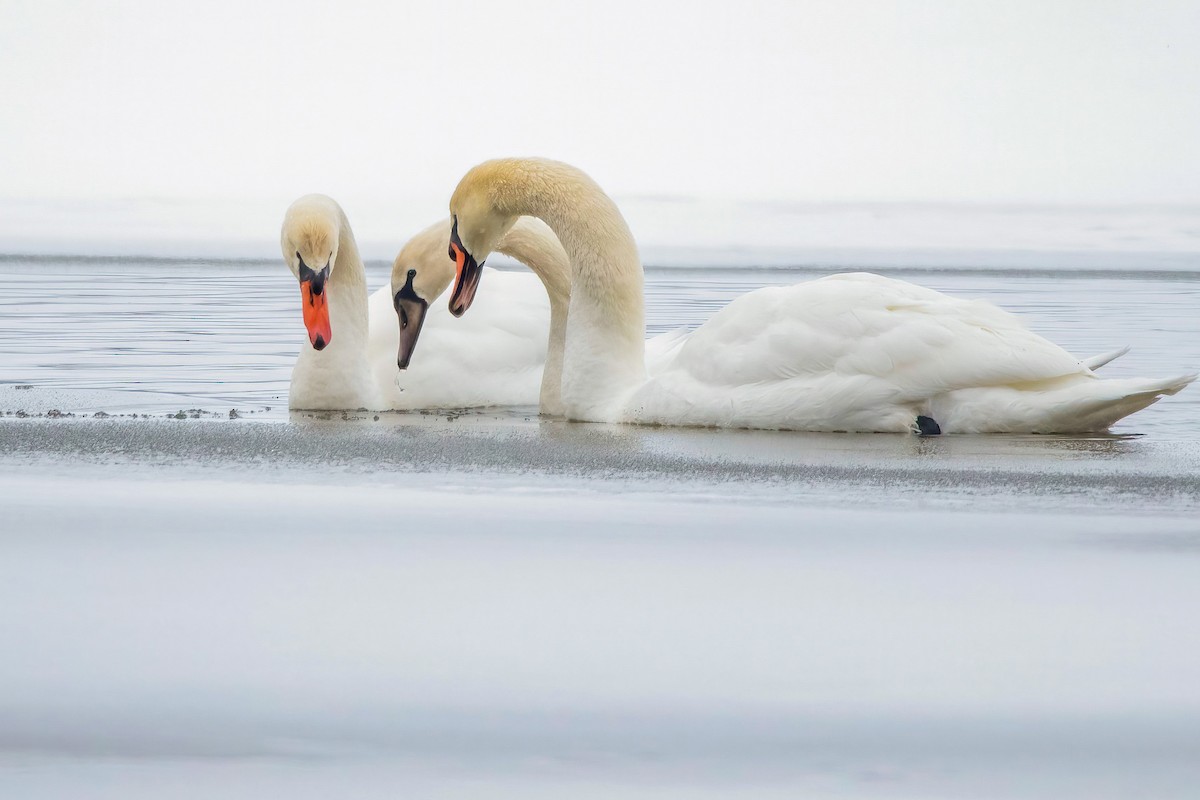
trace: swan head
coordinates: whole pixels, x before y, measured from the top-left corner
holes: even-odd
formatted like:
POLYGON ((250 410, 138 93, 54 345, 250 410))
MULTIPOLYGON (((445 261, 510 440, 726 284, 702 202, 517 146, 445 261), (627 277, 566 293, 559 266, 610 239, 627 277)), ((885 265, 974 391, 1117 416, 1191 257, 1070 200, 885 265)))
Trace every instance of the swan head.
POLYGON ((454 268, 443 255, 449 231, 449 221, 442 221, 416 235, 406 243, 394 260, 391 275, 391 292, 400 330, 397 365, 400 370, 406 369, 412 357, 429 305, 443 293, 455 276, 454 268))
POLYGON ((328 281, 337 259, 340 229, 341 209, 332 199, 322 195, 309 195, 294 202, 286 212, 281 233, 281 250, 285 261, 300 284, 303 318, 312 348, 322 350, 330 343, 332 336, 328 306, 328 281))
POLYGON ((506 214, 492 201, 493 187, 504 185, 504 175, 496 173, 501 162, 487 162, 469 171, 460 182, 451 199, 451 231, 448 254, 455 267, 455 282, 449 305, 452 315, 462 316, 470 306, 478 288, 485 260, 516 221, 517 215, 506 214))

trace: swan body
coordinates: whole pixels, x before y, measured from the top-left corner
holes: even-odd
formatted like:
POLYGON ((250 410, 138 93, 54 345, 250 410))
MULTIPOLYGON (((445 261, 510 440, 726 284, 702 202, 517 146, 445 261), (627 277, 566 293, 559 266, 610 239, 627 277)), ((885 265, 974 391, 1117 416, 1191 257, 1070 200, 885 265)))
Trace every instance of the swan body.
MULTIPOLYGON (((633 238, 615 205, 589 177, 569 165, 534 158, 488 161, 466 173, 450 203, 467 274, 521 215, 534 214, 549 223, 571 258, 572 278, 560 400, 568 418, 590 421, 824 431, 916 432, 919 416, 933 419, 942 432, 1066 433, 1099 431, 1194 381, 1195 374, 1166 379, 1100 380, 1092 370, 1123 354, 1124 350, 1083 361, 1025 327, 1017 317, 984 301, 958 299, 906 282, 865 273, 836 275, 792 286, 760 288, 737 299, 658 356, 649 373, 643 339, 642 271, 633 238)), ((461 269, 450 310, 461 314, 474 297, 461 269)))
MULTIPOLYGON (((420 355, 406 371, 396 368, 400 337, 392 293, 387 285, 368 297, 365 271, 347 218, 336 202, 320 194, 297 199, 285 216, 281 240, 284 259, 299 277, 299 264, 329 266, 323 294, 327 299, 329 336, 320 350, 306 344, 298 355, 289 390, 290 409, 332 410, 343 409, 399 410, 507 405, 532 405, 538 402, 546 354, 549 313, 547 294, 533 273, 490 271, 487 279, 498 291, 480 318, 467 326, 451 317, 440 303, 428 309, 420 355)), ((446 258, 445 244, 449 234, 449 221, 442 221, 419 233, 405 245, 395 261, 419 272, 418 287, 434 301, 454 278, 453 266, 446 258)), ((533 219, 514 227, 501 250, 518 259, 553 259, 555 247, 564 265, 566 257, 548 229, 533 219)), ((565 266, 539 264, 540 271, 562 271, 565 266)))
POLYGON ((427 337, 420 324, 410 333, 403 315, 399 315, 372 308, 371 320, 391 329, 379 338, 380 347, 392 349, 392 359, 381 355, 373 364, 390 363, 394 372, 396 344, 409 336, 413 346, 420 335, 421 350, 407 369, 422 378, 416 393, 437 396, 453 386, 459 396, 472 393, 492 400, 462 405, 539 405, 542 414, 561 413, 560 393, 562 350, 570 287, 570 261, 551 229, 539 220, 525 217, 508 230, 501 243, 500 251, 529 265, 536 275, 488 270, 489 282, 495 281, 500 291, 485 320, 468 328, 452 320, 445 306, 431 304, 455 278, 454 265, 446 258, 446 245, 450 232, 450 221, 438 223, 412 239, 394 260, 391 276, 391 294, 379 302, 390 306, 394 300, 398 312, 407 286, 425 308, 426 322, 437 330, 427 337), (518 379, 505 378, 504 362, 519 341, 526 349, 534 337, 539 337, 536 359, 525 359, 528 366, 536 365, 536 380, 533 372, 523 372, 518 379), (531 305, 525 291, 531 291, 542 301, 536 307, 531 305), (477 366, 473 369, 463 369, 464 356, 477 366), (497 378, 506 385, 495 386, 497 378))

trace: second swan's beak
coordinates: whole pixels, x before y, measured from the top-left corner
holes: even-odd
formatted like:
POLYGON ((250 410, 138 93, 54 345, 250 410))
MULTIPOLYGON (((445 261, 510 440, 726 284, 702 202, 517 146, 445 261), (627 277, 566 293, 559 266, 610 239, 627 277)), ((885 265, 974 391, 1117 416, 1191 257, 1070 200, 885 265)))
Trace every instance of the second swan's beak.
POLYGON ((319 351, 323 349, 330 343, 332 335, 327 302, 326 285, 329 273, 329 265, 319 271, 314 271, 301 262, 299 268, 303 319, 313 348, 319 351))
POLYGON ((414 295, 405 298, 403 290, 395 296, 394 303, 399 322, 400 330, 397 365, 400 370, 407 369, 420 334, 428 304, 427 302, 414 295))
POLYGON ((454 219, 449 247, 449 257, 456 263, 456 277, 449 305, 450 312, 457 317, 461 317, 472 303, 482 275, 482 267, 464 247, 458 234, 457 219, 454 219))

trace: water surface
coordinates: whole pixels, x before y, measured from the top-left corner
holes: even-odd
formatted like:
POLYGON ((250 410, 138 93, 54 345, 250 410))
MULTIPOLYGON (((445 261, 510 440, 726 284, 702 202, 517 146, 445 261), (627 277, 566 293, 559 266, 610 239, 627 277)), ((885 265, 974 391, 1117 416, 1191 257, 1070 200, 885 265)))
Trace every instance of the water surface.
MULTIPOLYGON (((0 277, 8 288, 0 300, 0 384, 31 384, 44 389, 73 389, 179 395, 177 400, 134 396, 106 411, 135 407, 148 412, 178 411, 177 403, 221 412, 236 406, 286 408, 287 386, 295 356, 306 340, 299 313, 299 291, 281 263, 265 261, 202 261, 112 258, 6 257, 0 260, 0 277)), ((1200 370, 1200 271, 1126 267, 1119 269, 1057 269, 1050 263, 1036 268, 893 268, 881 271, 956 295, 989 299, 1023 316, 1034 329, 1082 358, 1130 345, 1134 352, 1104 369, 1113 376, 1170 376, 1200 370)), ((651 335, 682 326, 695 327, 736 296, 763 285, 783 285, 828 274, 821 268, 706 267, 647 270, 647 331, 651 335)), ((1186 391, 1117 426, 1116 432, 1163 432, 1173 436, 1200 437, 1200 397, 1186 391)), ((385 284, 387 264, 371 263, 368 284, 373 289, 385 284)), ((5 398, 1 410, 15 410, 5 398)))

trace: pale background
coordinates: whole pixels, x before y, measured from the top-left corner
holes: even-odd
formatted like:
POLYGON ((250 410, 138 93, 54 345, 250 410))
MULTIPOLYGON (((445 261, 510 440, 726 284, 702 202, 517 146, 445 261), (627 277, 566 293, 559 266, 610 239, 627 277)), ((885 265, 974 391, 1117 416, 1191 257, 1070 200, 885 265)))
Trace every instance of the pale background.
MULTIPOLYGON (((914 238, 907 220, 840 233, 763 231, 754 203, 918 203, 1121 209, 1115 217, 1072 223, 1081 230, 1128 223, 1130 204, 1185 216, 1163 237, 1161 219, 1136 231, 1146 250, 1198 250, 1200 182, 1200 4, 1193 2, 603 2, 359 2, 4 2, 0 55, 0 250, 124 252, 165 249, 270 256, 284 207, 299 194, 321 190, 341 200, 371 254, 381 255, 442 214, 455 181, 475 162, 500 155, 545 155, 581 165, 622 202, 641 240, 683 247, 753 244, 843 246, 864 237, 881 246, 908 246, 914 238)), ((916 245, 954 246, 962 225, 935 215, 916 245)), ((1006 246, 1003 224, 987 228, 975 244, 1006 246)), ((1017 247, 1029 229, 1016 225, 1017 247)))

